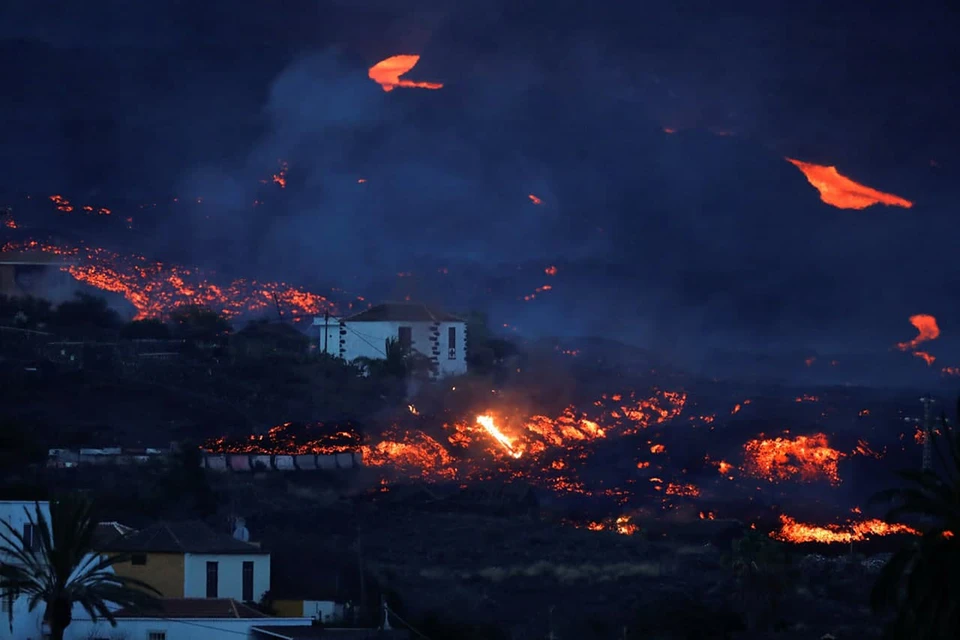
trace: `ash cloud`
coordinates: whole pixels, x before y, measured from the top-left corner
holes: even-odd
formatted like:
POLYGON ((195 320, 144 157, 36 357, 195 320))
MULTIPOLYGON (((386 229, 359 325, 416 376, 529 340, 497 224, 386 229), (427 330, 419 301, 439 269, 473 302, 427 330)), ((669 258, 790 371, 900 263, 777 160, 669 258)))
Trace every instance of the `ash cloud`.
MULTIPOLYGON (((943 70, 954 45, 946 19, 933 28, 893 5, 877 4, 866 27, 842 6, 831 5, 835 21, 824 25, 805 7, 784 12, 763 3, 738 16, 704 3, 688 2, 640 10, 605 6, 589 12, 581 3, 414 3, 399 10, 392 3, 298 3, 268 9, 252 3, 213 3, 193 18, 181 3, 161 3, 159 29, 139 47, 158 51, 178 71, 149 75, 151 55, 141 52, 123 66, 118 62, 144 15, 120 18, 101 40, 69 41, 102 63, 128 72, 96 83, 106 100, 91 100, 83 114, 112 116, 119 123, 76 153, 108 156, 99 175, 77 176, 77 162, 62 162, 61 175, 92 189, 127 188, 202 195, 207 206, 157 222, 149 241, 154 252, 244 275, 346 287, 359 293, 393 295, 397 271, 432 272, 448 266, 458 283, 421 282, 419 292, 451 307, 480 306, 532 333, 603 334, 682 354, 691 360, 710 347, 777 349, 848 346, 883 349, 911 331, 904 318, 919 311, 950 318, 960 277, 953 258, 949 148, 960 138, 943 106, 956 81, 943 70), (854 179, 917 201, 915 209, 838 210, 824 204, 784 155, 836 166, 854 179), (383 91, 365 76, 369 65, 395 52, 422 54, 412 79, 444 82, 444 89, 383 91), (290 165, 286 190, 262 184, 283 159, 290 165), (528 289, 548 282, 554 289, 531 304, 516 301, 528 289), (548 263, 561 266, 554 280, 541 277, 548 263), (528 202, 529 192, 543 199, 541 207, 528 202), (682 130, 666 136, 664 125, 682 130)), ((63 43, 63 26, 46 29, 36 15, 7 8, 6 36, 63 43)), ((36 140, 49 157, 62 161, 71 134, 36 140)), ((79 69, 93 81, 96 64, 79 69)), ((62 107, 44 116, 59 122, 62 107)), ((36 93, 31 104, 50 104, 36 93)))

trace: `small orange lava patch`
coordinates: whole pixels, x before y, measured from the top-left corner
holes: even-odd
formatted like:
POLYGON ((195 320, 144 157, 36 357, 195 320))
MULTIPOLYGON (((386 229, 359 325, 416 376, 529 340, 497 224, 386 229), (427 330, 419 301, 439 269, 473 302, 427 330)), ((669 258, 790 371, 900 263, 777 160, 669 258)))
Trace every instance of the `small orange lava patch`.
POLYGON ((836 167, 803 162, 792 158, 785 159, 795 165, 805 176, 810 184, 818 190, 822 201, 835 207, 843 209, 853 209, 860 210, 878 204, 908 208, 913 206, 912 202, 901 197, 874 189, 856 182, 838 172, 836 167))

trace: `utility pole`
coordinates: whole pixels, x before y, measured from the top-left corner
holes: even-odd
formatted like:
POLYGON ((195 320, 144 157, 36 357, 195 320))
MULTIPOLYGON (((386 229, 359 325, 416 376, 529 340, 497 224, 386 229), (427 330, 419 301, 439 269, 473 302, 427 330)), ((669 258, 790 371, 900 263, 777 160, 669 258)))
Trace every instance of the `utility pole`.
POLYGON ((936 401, 931 395, 925 395, 920 400, 924 407, 923 418, 923 438, 922 461, 922 471, 929 471, 932 469, 933 445, 934 430, 933 425, 933 405, 936 401))
POLYGON ((276 292, 272 292, 272 296, 274 300, 277 313, 278 313, 279 321, 282 325, 283 321, 283 317, 280 303, 279 298, 276 292))
POLYGON ((324 341, 323 350, 325 354, 328 354, 328 348, 329 326, 329 320, 330 316, 329 311, 325 311, 324 318, 324 341))
POLYGON ((364 562, 362 543, 362 534, 360 520, 355 508, 354 514, 356 518, 357 546, 358 562, 360 586, 360 600, 358 610, 358 618, 363 619, 363 615, 366 609, 366 588, 364 562))

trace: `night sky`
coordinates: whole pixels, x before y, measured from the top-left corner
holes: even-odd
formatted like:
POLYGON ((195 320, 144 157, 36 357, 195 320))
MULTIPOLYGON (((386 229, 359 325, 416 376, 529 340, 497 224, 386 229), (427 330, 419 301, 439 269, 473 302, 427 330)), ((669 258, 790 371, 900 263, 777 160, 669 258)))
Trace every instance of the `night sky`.
POLYGON ((960 268, 955 245, 958 209, 960 13, 943 2, 599 2, 492 0, 277 2, 241 0, 36 2, 0 6, 0 204, 53 193, 133 211, 141 203, 203 197, 203 208, 160 206, 149 214, 136 210, 137 235, 66 219, 42 227, 93 234, 89 241, 237 274, 376 293, 400 271, 435 273, 442 266, 460 280, 442 295, 426 284, 424 296, 452 307, 478 306, 532 334, 604 334, 689 356, 711 347, 855 349, 883 352, 917 334, 906 318, 920 312, 937 316, 943 335, 934 348, 939 365, 959 365, 960 268), (837 167, 846 177, 914 202, 912 209, 878 206, 856 211, 831 207, 785 157, 837 167), (421 60, 406 78, 444 83, 440 90, 401 88, 386 93, 366 76, 368 67, 394 54, 420 54, 421 60), (550 265, 559 266, 551 293, 521 303, 509 281, 550 265), (260 182, 278 170, 279 159, 289 164, 287 189, 260 182), (487 281, 499 283, 487 298, 455 292, 487 281))

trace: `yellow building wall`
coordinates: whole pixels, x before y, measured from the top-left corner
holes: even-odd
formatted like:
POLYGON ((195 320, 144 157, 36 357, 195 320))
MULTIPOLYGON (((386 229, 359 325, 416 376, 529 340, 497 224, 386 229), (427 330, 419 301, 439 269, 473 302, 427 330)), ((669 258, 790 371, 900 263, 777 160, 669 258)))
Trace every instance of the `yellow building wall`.
POLYGON ((273 608, 276 611, 277 617, 304 617, 304 602, 301 600, 277 600, 271 603, 273 608))
POLYGON ((129 561, 113 565, 116 574, 123 576, 140 580, 158 589, 163 597, 171 598, 176 597, 184 597, 185 571, 183 554, 165 553, 148 553, 146 557, 146 565, 134 565, 129 561))

